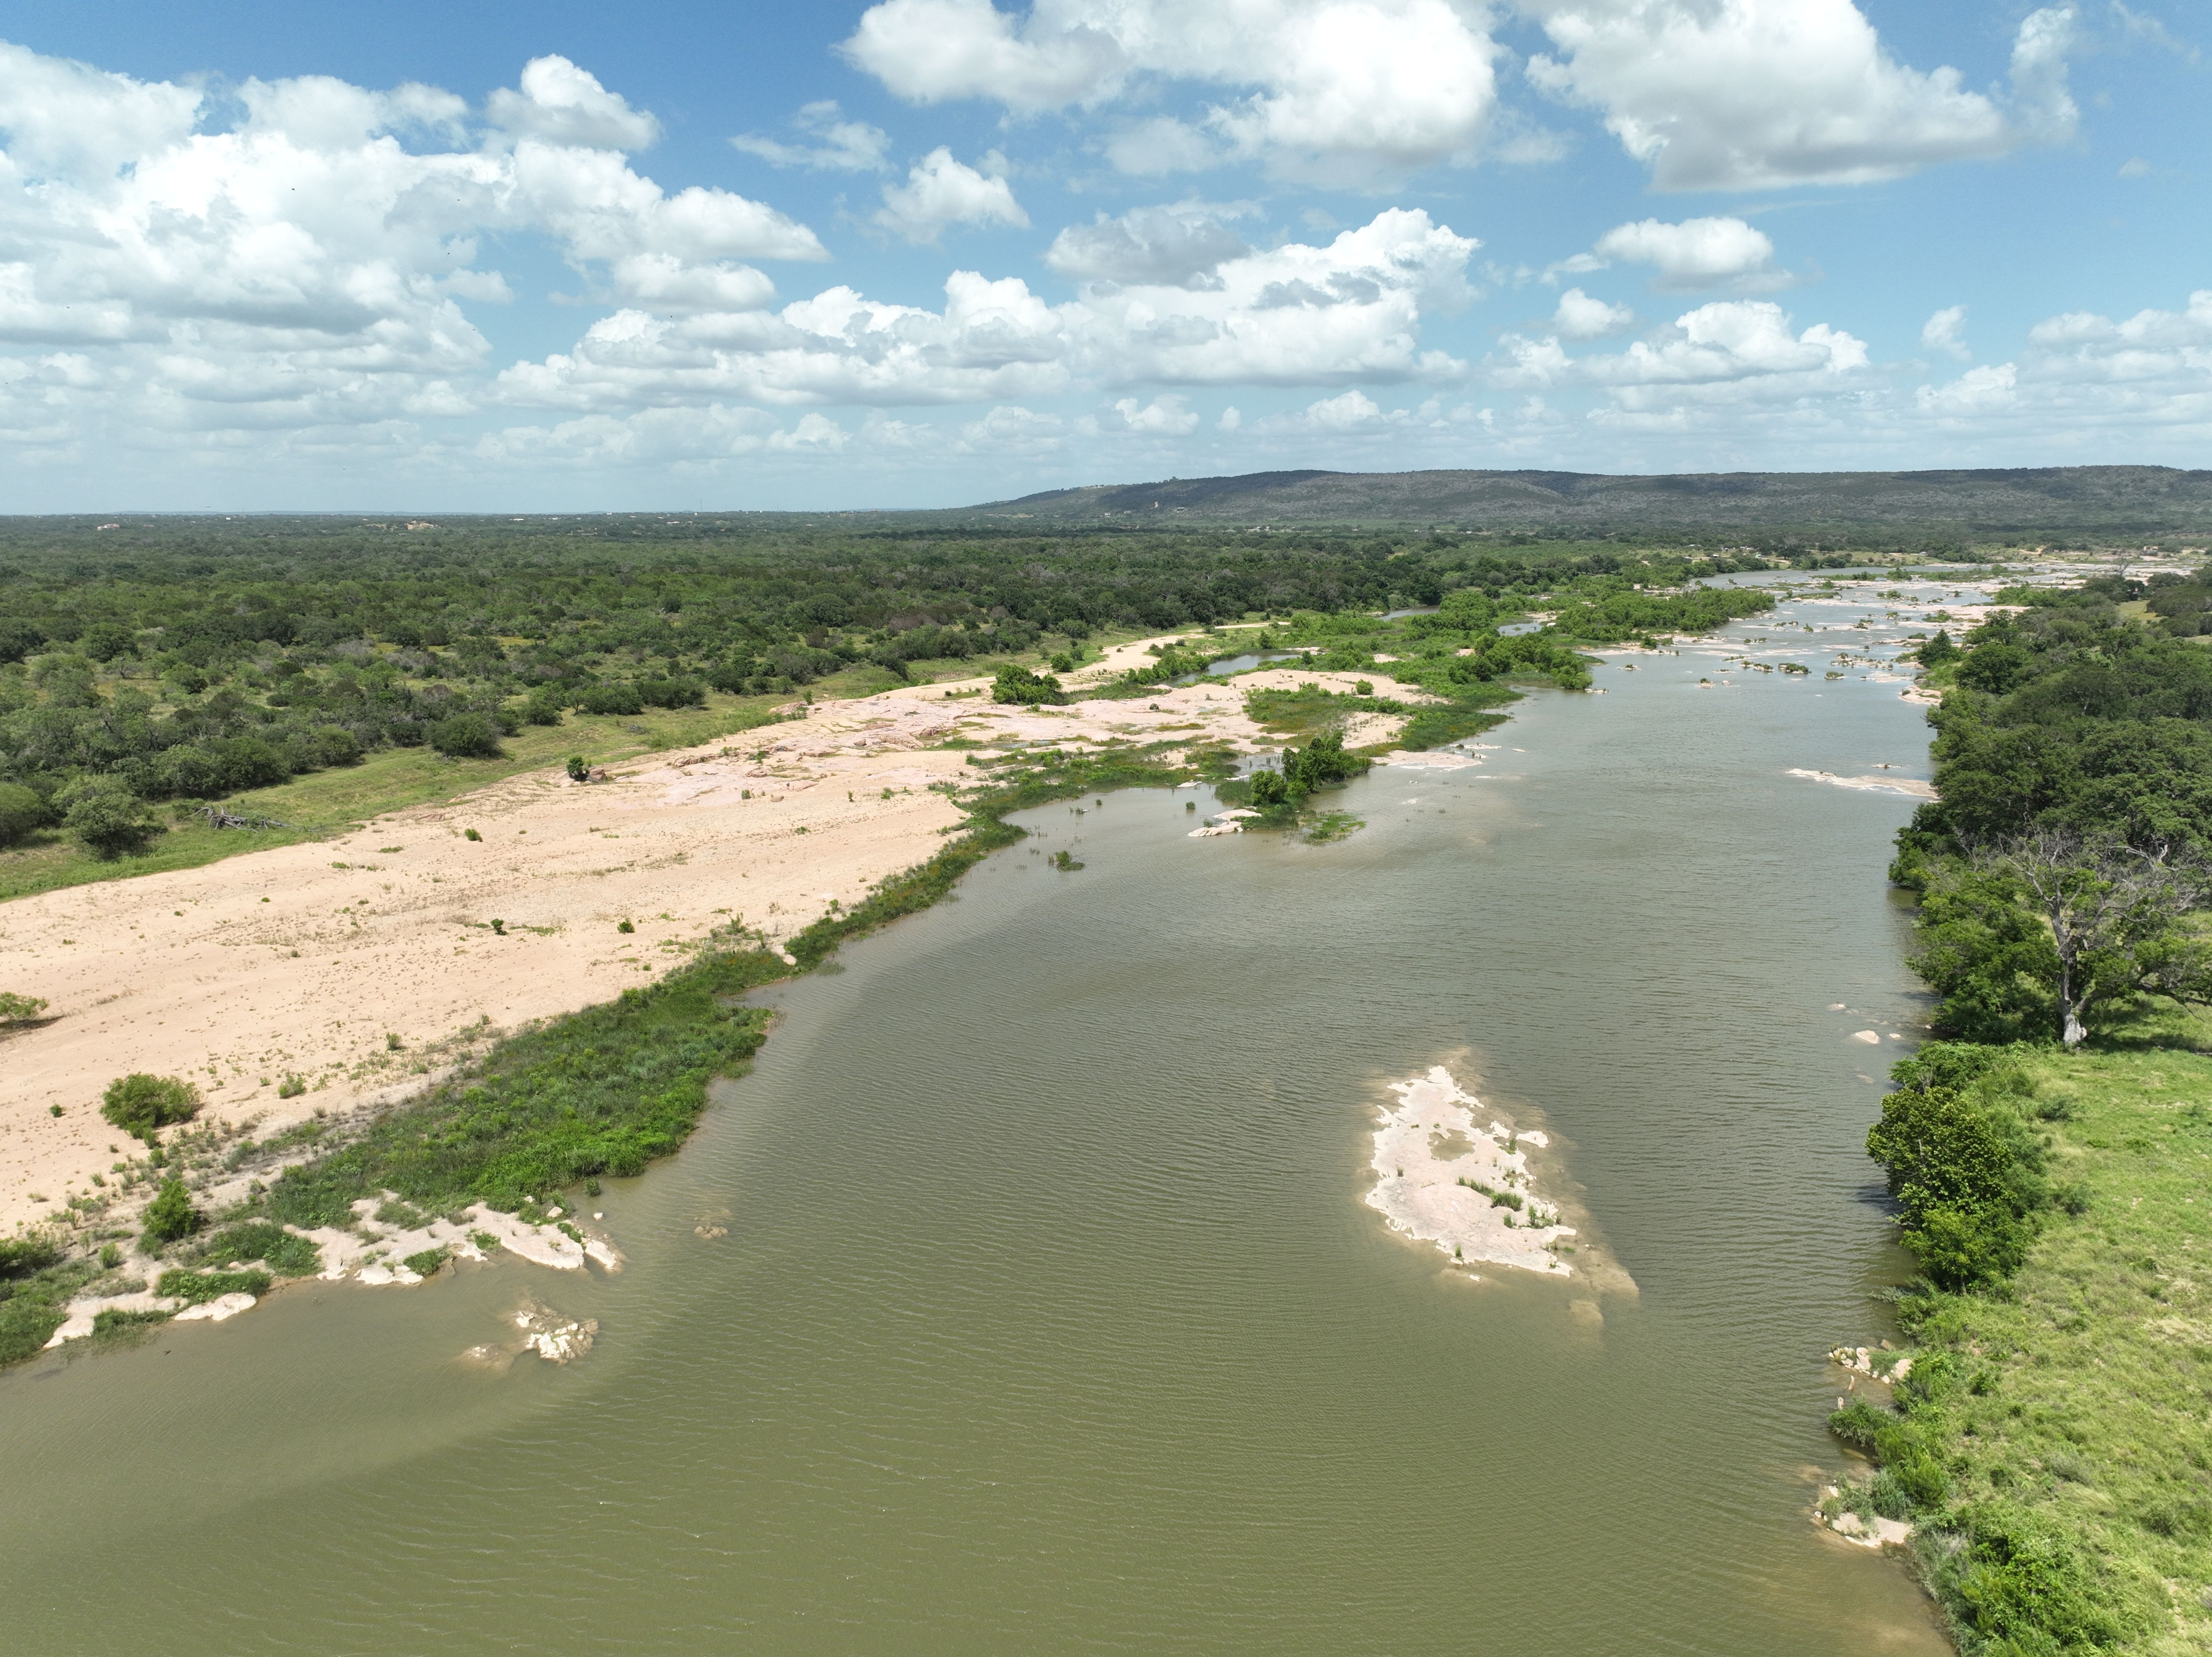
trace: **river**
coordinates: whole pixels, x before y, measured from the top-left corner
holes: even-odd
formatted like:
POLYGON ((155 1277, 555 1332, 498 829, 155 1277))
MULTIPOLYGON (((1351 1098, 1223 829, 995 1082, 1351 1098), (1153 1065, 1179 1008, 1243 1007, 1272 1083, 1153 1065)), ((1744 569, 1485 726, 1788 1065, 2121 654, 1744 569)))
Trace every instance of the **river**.
POLYGON ((1925 1011, 1900 962, 1907 922, 1882 873, 1911 799, 1788 774, 1926 775, 1926 727, 1884 675, 1823 679, 1829 648, 1779 624, 1884 616, 1881 604, 1801 605, 1729 629, 1756 652, 1798 642, 1806 677, 1729 669, 1717 653, 1609 658, 1599 695, 1531 695, 1468 770, 1379 769, 1342 797, 1367 828, 1328 847, 1265 835, 1191 840, 1186 793, 1128 792, 1031 814, 1041 837, 981 866, 951 902, 846 950, 838 968, 780 988, 775 1035, 683 1154, 595 1203, 630 1259, 620 1276, 553 1274, 508 1259, 408 1290, 308 1284, 221 1326, 170 1327, 138 1350, 0 1376, 0 1593, 11 1650, 73 1654, 714 1653, 1203 1653, 1936 1654, 1947 1649, 1904 1570, 1818 1533, 1807 1516, 1820 1469, 1837 1466, 1826 1349, 1888 1332, 1875 1291, 1899 1274, 1863 1143, 1884 1069, 1925 1011), (1516 1126, 1552 1136, 1548 1176, 1633 1292, 1486 1267, 1474 1283, 1362 1204, 1386 1085, 1438 1062, 1516 1126), (602 1326, 597 1348, 566 1369, 526 1358, 500 1375, 456 1361, 527 1296, 602 1326))

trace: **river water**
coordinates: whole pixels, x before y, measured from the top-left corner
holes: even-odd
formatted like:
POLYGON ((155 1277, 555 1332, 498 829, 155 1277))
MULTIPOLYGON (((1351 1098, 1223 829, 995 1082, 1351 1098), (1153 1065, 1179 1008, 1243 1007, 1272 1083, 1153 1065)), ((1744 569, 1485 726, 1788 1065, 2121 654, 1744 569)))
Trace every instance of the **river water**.
POLYGON ((1532 695, 1468 770, 1380 769, 1343 797, 1368 827, 1328 847, 1265 835, 1191 840, 1188 793, 1129 792, 1033 814, 1041 838, 986 863, 951 902, 845 951, 842 968, 781 988, 775 1035, 683 1154, 598 1202, 630 1261, 620 1276, 550 1273, 509 1259, 406 1290, 307 1284, 226 1325, 171 1327, 139 1350, 0 1376, 0 1592, 9 1649, 44 1654, 761 1653, 1202 1653, 1935 1654, 1946 1648, 1903 1570, 1820 1533, 1808 1520, 1836 1386, 1823 1352, 1887 1332, 1875 1290, 1898 1271, 1863 1144, 1884 1067, 1921 1014, 1883 868, 1911 799, 1787 774, 1926 774, 1921 710, 1783 622, 1834 627, 1898 606, 1826 603, 1729 629, 1753 653, 1796 642, 1809 676, 1743 672, 1711 653, 1611 658, 1597 695, 1532 695), (1474 1282, 1364 1206, 1371 1135, 1389 1083, 1438 1063, 1515 1124, 1553 1137, 1547 1178, 1633 1290, 1487 1269, 1474 1282), (566 1369, 526 1357, 500 1375, 456 1361, 526 1296, 601 1323, 598 1347, 566 1369), (1066 846, 1087 866, 1060 873, 1041 855, 1066 846))

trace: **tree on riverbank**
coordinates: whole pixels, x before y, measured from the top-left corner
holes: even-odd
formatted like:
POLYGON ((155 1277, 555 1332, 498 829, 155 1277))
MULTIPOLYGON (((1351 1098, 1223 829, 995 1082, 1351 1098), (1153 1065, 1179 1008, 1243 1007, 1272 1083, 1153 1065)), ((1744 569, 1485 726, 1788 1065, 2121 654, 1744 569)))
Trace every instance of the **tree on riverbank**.
POLYGON ((1943 1033, 1982 1041, 2055 1038, 2069 1047, 2080 1045, 2093 1023, 2154 994, 2198 1004, 2212 1002, 2212 947, 2188 918, 2212 900, 2212 872, 2193 859, 2144 853, 2113 840, 2088 841, 2055 828, 1982 847, 1937 874, 1926 892, 1917 926, 1924 945, 1908 962, 1944 998, 1936 1023, 1943 1033))

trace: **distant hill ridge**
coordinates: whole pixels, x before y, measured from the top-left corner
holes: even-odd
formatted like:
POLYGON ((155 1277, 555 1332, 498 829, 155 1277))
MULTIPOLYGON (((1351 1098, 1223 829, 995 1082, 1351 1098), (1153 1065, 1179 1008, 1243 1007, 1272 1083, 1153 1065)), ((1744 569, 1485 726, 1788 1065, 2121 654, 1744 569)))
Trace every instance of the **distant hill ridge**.
POLYGON ((1575 532, 1634 526, 1778 531, 1828 525, 2000 537, 2073 531, 2173 536, 2212 531, 2212 471, 2128 464, 2051 468, 1843 472, 1763 472, 1621 476, 1542 470, 1431 470, 1391 473, 1294 470, 1049 491, 967 509, 969 514, 1058 520, 1132 519, 1245 525, 1364 523, 1575 532))

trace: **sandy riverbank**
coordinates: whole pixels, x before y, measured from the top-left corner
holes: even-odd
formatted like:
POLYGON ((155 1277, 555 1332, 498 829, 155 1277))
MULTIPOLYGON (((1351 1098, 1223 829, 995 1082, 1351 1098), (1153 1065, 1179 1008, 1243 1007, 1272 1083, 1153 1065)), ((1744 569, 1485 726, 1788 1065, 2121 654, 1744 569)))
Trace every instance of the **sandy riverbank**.
MULTIPOLYGON (((578 786, 556 770, 520 774, 450 803, 398 812, 333 840, 244 855, 203 867, 68 889, 0 904, 0 987, 49 1001, 47 1022, 0 1040, 0 1235, 51 1214, 130 1147, 97 1114, 102 1089, 134 1070, 191 1077, 217 1121, 262 1118, 264 1132, 307 1115, 403 1096, 473 1038, 605 1000, 665 970, 715 928, 741 920, 779 940, 933 853, 962 813, 931 785, 974 780, 957 738, 992 750, 1024 743, 1207 742, 1249 751, 1280 745, 1243 715, 1244 689, 1312 683, 1349 691, 1355 676, 1280 669, 1237 680, 1036 710, 994 707, 985 681, 898 689, 864 700, 817 705, 799 720, 626 764, 608 781, 578 786), (287 1100, 277 1089, 295 1074, 307 1089, 287 1100)), ((1353 743, 1388 739, 1402 720, 1366 718, 1353 743)), ((1378 695, 1423 701, 1423 693, 1370 674, 1378 695)), ((1074 690, 1119 669, 1107 663, 1078 676, 1074 690)), ((1118 648, 1123 667, 1144 658, 1141 641, 1118 648)))

